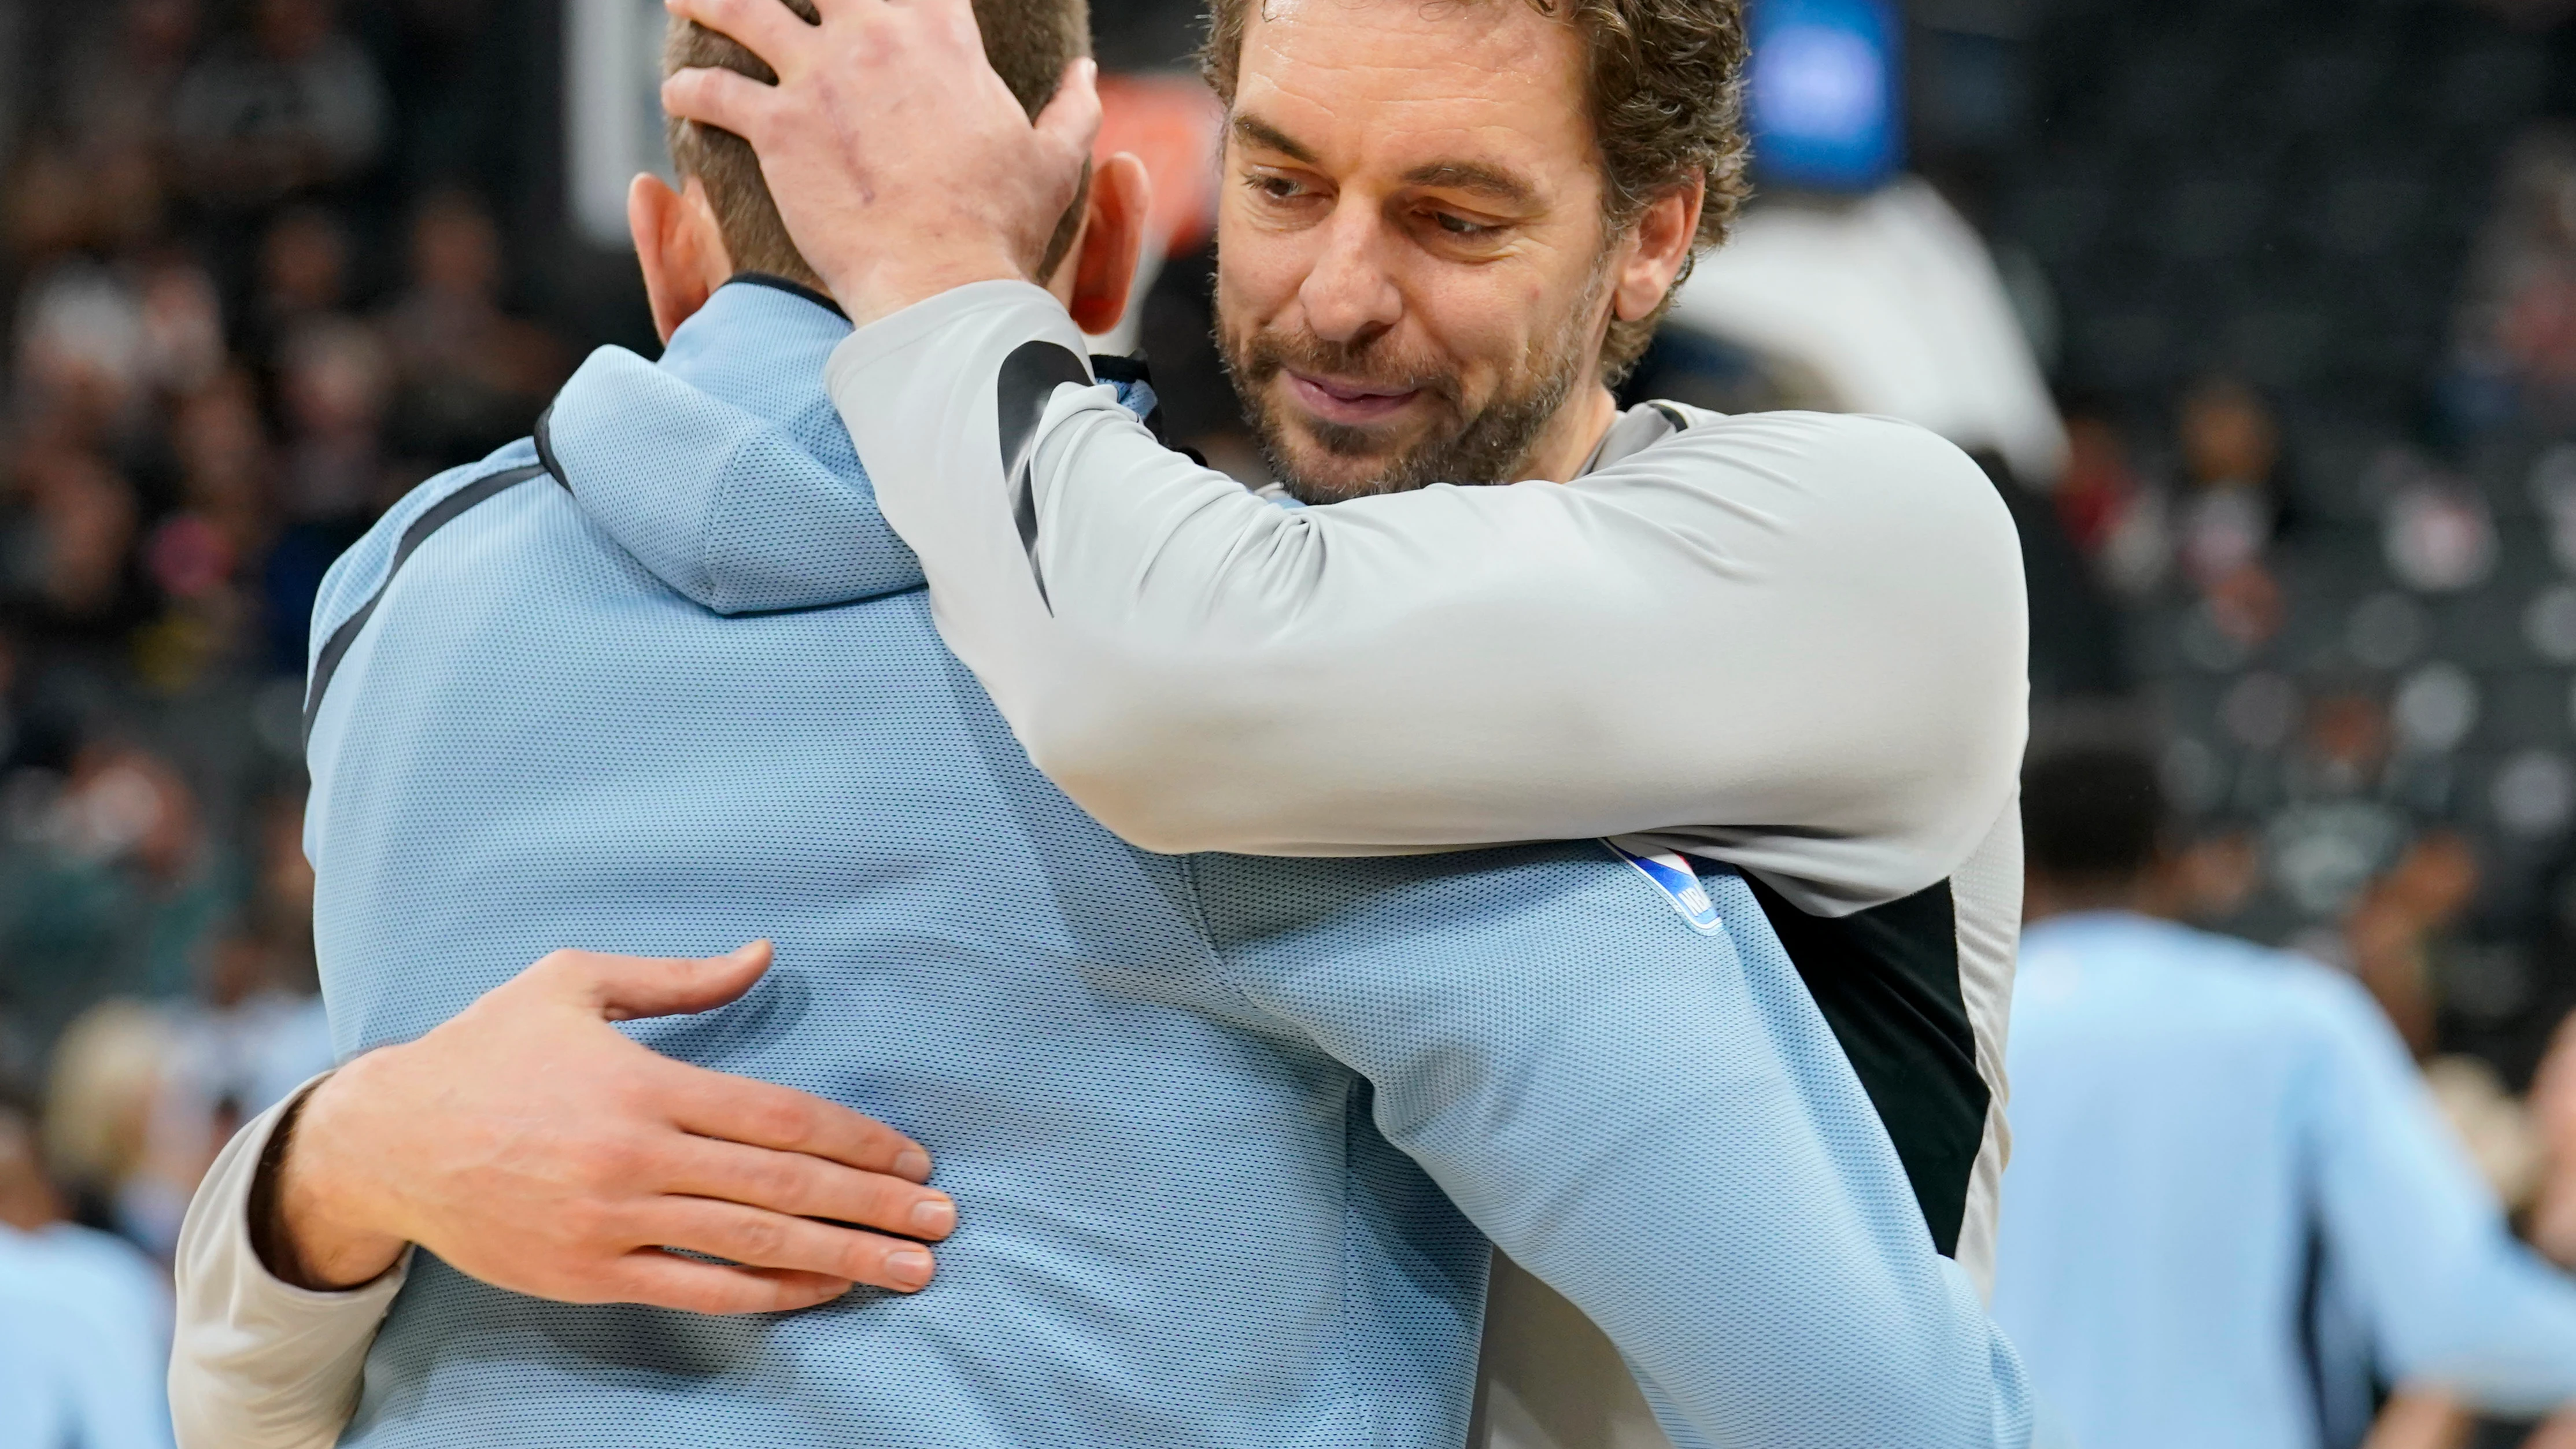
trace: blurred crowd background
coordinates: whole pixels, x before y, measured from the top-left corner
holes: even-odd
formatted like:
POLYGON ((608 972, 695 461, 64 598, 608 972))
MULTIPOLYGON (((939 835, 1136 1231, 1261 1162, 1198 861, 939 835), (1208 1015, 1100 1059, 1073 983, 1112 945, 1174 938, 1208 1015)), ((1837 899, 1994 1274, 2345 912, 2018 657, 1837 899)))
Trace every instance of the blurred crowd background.
MULTIPOLYGON (((2033 595, 2038 730, 2114 718, 2156 732, 2168 791, 2186 811, 2176 909, 2194 921, 2305 952, 2357 974, 2416 1051, 2503 1196, 2522 1202, 2553 1166, 2520 1103, 2576 988, 2576 0, 1757 0, 1761 191, 1737 245, 1704 265, 1628 391, 1735 409, 1796 405, 1896 413, 1944 431, 1985 461, 2022 526, 2033 595)), ((331 560, 413 484, 521 435, 588 348, 653 343, 633 260, 599 219, 597 157, 652 156, 650 0, 0 0, 0 1101, 0 1214, 68 1216, 166 1256, 190 1188, 232 1126, 325 1064, 301 841, 301 695, 309 606, 331 560), (574 42, 605 35, 624 48, 604 68, 574 42)), ((1207 337, 1213 112, 1186 66, 1198 19, 1190 0, 1094 0, 1112 115, 1103 147, 1144 152, 1158 180, 1150 290, 1108 346, 1147 348, 1174 426, 1226 468, 1258 472, 1207 337)))

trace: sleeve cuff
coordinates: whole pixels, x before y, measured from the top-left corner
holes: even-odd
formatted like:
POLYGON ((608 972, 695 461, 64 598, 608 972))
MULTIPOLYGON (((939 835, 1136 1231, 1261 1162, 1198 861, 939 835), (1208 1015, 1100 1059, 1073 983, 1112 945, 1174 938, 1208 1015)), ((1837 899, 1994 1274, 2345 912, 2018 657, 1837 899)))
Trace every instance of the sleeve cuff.
POLYGON ((366 1354, 386 1313, 407 1279, 411 1249, 386 1275, 341 1293, 306 1289, 280 1280, 263 1264, 252 1238, 249 1215, 262 1164, 272 1138, 322 1077, 316 1077, 238 1132, 209 1170, 190 1206, 175 1256, 177 1315, 170 1374, 171 1402, 180 1449, 304 1449, 333 1443, 355 1403, 366 1354))
POLYGON ((857 329, 836 347, 825 369, 827 390, 847 416, 870 395, 854 385, 869 371, 929 341, 957 339, 957 328, 971 320, 984 323, 977 333, 1006 326, 1025 333, 1026 338, 1059 341, 1078 356, 1087 356, 1087 341, 1054 295, 1024 281, 987 281, 955 288, 857 329))

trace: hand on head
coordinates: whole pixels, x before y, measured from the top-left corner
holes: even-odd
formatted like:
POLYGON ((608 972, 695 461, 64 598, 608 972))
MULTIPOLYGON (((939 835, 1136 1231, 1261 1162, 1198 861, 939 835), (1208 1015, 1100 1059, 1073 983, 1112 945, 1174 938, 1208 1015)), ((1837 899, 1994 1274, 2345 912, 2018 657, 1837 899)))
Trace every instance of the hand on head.
POLYGON ((271 1270, 308 1288, 342 1288, 380 1277, 414 1241, 478 1280, 563 1302, 630 1302, 713 1314, 807 1308, 859 1284, 915 1292, 932 1277, 931 1242, 954 1230, 955 1204, 927 1186, 930 1158, 916 1143, 863 1115, 798 1091, 697 1068, 660 1056, 610 1027, 612 1021, 712 1010, 743 995, 770 966, 771 950, 761 943, 712 961, 654 960, 568 951, 550 955, 419 1040, 361 1056, 312 1091, 292 1127, 263 1234, 271 1270), (731 1267, 675 1256, 670 1247, 727 1259, 731 1267))
POLYGON ((1077 59, 1034 124, 988 62, 969 0, 818 0, 819 24, 808 24, 775 0, 665 0, 670 11, 738 41, 778 74, 775 86, 721 69, 682 69, 667 80, 662 97, 670 114, 740 135, 755 148, 783 219, 804 255, 860 326, 955 287, 984 280, 1034 280, 1062 218, 1077 199, 1101 115, 1094 62, 1077 59))

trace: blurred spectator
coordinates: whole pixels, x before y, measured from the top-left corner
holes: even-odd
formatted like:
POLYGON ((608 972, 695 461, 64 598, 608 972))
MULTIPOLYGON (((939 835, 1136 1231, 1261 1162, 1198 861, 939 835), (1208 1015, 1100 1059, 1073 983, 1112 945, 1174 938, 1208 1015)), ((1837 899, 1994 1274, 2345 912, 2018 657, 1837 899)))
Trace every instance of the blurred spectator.
POLYGON ((210 200, 234 204, 264 202, 302 189, 352 180, 376 161, 385 141, 387 103, 380 75, 367 55, 339 28, 334 0, 252 0, 246 33, 225 37, 186 73, 175 100, 174 139, 188 186, 210 200))
POLYGON ((165 759, 129 746, 90 745, 80 751, 67 778, 55 785, 35 781, 16 804, 23 813, 0 874, 0 999, 44 1044, 86 1005, 111 996, 176 997, 191 990, 200 969, 198 959, 216 926, 234 913, 243 895, 238 865, 208 839, 193 791, 165 759))
POLYGON ((2067 537, 2092 564, 2098 579, 2119 598, 2134 601, 2150 596, 2169 574, 2169 522, 2163 493, 2144 486, 2133 467, 2127 442, 2116 420, 2097 410, 2071 410, 2067 422, 2069 441, 2068 466, 2053 497, 2067 537))
POLYGON ((2279 438, 2276 422, 2261 396, 2241 383, 2224 377, 2207 380, 2185 397, 2176 427, 2184 467, 2183 488, 2173 510, 2173 546, 2179 574, 2197 590, 2207 619, 2241 650, 2250 651, 2269 641, 2284 621, 2281 589, 2266 559, 2284 524, 2284 499, 2279 480, 2279 438))
POLYGON ((253 356, 272 365, 287 339, 306 325, 345 313, 350 299, 349 242, 344 225, 332 212, 315 206, 298 206, 284 211, 270 224, 261 241, 255 290, 246 332, 253 356))
POLYGON ((487 210, 469 193, 451 190, 433 194, 420 206, 412 225, 410 282, 382 319, 400 379, 399 430, 406 452, 441 466, 470 461, 523 434, 567 373, 562 347, 545 330, 507 315, 501 303, 503 264, 499 232, 487 210))
POLYGON ((146 379, 146 339, 142 300, 121 272, 83 256, 60 260, 35 278, 20 298, 15 371, 21 411, 67 440, 96 445, 133 423, 146 379))
POLYGON ((392 486, 382 448, 381 427, 394 380, 388 352, 374 331, 348 319, 326 318, 305 324, 287 339, 280 364, 280 391, 287 428, 280 502, 288 522, 362 525, 387 503, 392 486))
POLYGON ((198 37, 201 15, 200 0, 127 0, 72 61, 64 108, 69 131, 91 147, 118 151, 155 151, 167 142, 172 98, 198 37))
POLYGON ((143 550, 146 573, 167 608, 154 642, 137 661, 165 692, 178 692, 217 664, 235 660, 250 641, 251 618, 261 601, 243 586, 247 563, 264 553, 272 529, 268 501, 271 466, 250 382, 239 372, 225 372, 181 399, 171 429, 179 481, 175 507, 152 531, 143 550))
POLYGON ((133 1241, 166 1258, 174 1243, 188 1201, 213 1158, 239 1125, 333 1063, 328 1022, 314 989, 310 942, 311 874, 301 859, 300 806, 281 799, 264 811, 263 860, 244 906, 226 922, 191 932, 212 945, 196 954, 194 990, 148 1003, 119 995, 89 1008, 62 1034, 53 1069, 55 1163, 99 1214, 133 1241))
POLYGON ((131 547, 136 537, 139 503, 130 484, 92 452, 50 447, 21 459, 17 495, 0 519, 0 538, 5 538, 6 594, 33 635, 56 643, 116 641, 137 621, 141 600, 133 585, 131 547))
POLYGON ((142 381, 166 397, 184 397, 210 382, 224 367, 227 360, 224 320, 217 290, 211 278, 181 251, 165 249, 143 264, 137 286, 138 354, 142 381))
POLYGON ((65 1221, 61 1199, 42 1166, 35 1116, 21 1105, 0 1102, 0 1407, 0 1442, 33 1446, 77 1445, 84 1449, 168 1449, 171 1432, 163 1382, 171 1327, 166 1276, 125 1243, 65 1221))
POLYGON ((157 152, 139 142, 90 148, 48 144, 29 147, 18 170, 17 183, 7 201, 8 239, 21 262, 35 263, 82 248, 102 256, 131 251, 160 238, 166 219, 164 173, 157 152))
POLYGON ((2346 927, 2355 973, 2381 1006, 2413 1055, 2430 1056, 2436 1047, 2436 1001, 2432 967, 2433 939, 2458 921, 2475 899, 2479 878, 2478 864, 2467 842, 2454 832, 2433 831, 2412 842, 2394 868, 2371 883, 2356 903, 2346 927))
MULTIPOLYGON (((2576 1284, 2511 1240, 2498 1205, 2445 1128, 2385 1018, 2352 983, 2317 964, 2155 919, 2169 831, 2155 767, 2143 750, 2098 742, 2038 750, 2024 776, 2029 912, 2009 1053, 2015 1092, 2015 1156, 2006 1173, 1994 1313, 2022 1351, 2036 1387, 2089 1449, 2311 1445, 2333 1437, 2331 1386, 2356 1383, 2355 1363, 2328 1361, 2342 1342, 2385 1379, 2434 1383, 2482 1405, 2533 1412, 2576 1401, 2576 1284), (2306 1296, 2322 1263, 2326 1301, 2360 1333, 2321 1341, 2306 1296)), ((2428 867, 2424 895, 2448 899, 2458 882, 2428 867)))
POLYGON ((122 1190, 145 1160, 161 1066, 172 1050, 170 1024, 165 1012, 127 998, 112 998, 93 1005, 60 1034, 46 1078, 46 1110, 43 1123, 43 1155, 57 1182, 72 1195, 82 1220, 111 1225, 119 1221, 122 1190))
POLYGON ((235 933, 216 942, 203 1003, 165 1007, 165 1045, 150 1086, 139 1152, 114 1189, 116 1222, 129 1237, 166 1261, 175 1246, 189 1200, 215 1157, 242 1124, 333 1064, 328 1023, 319 998, 282 990, 286 965, 272 943, 253 934, 235 933))
POLYGON ((2486 430, 2523 416, 2552 431, 2576 424, 2576 131, 2555 125, 2535 130, 2520 141, 2507 163, 2502 195, 2474 257, 2455 334, 2452 385, 2453 407, 2472 430, 2486 430))

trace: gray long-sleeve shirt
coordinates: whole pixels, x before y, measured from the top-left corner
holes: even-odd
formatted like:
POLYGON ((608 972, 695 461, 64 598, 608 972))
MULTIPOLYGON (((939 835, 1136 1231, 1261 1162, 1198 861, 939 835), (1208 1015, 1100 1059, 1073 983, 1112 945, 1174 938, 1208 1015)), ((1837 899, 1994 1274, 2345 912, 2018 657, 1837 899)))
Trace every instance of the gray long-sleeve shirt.
MULTIPOLYGON (((996 283, 957 291, 857 333, 834 358, 829 381, 889 518, 922 558, 944 638, 977 673, 1042 768, 1109 827, 1153 849, 1371 855, 1598 833, 1720 858, 1750 868, 1786 903, 1765 908, 1818 923, 1791 946, 1811 987, 1891 938, 1928 964, 1928 1007, 1954 1014, 1942 1062, 1868 1058, 1869 1022, 1906 1003, 1866 995, 1824 1003, 1874 1096, 1918 1069, 1947 1074, 1964 1106, 1928 1144, 1889 1124, 1937 1235, 1972 1273, 1983 1271, 2001 1146, 2001 1024, 2018 901, 2018 833, 2012 791, 2023 731, 2023 602, 2014 532, 1985 478, 1947 443, 1901 423, 1795 414, 1725 419, 1668 407, 1631 413, 1576 483, 1428 490, 1315 510, 1280 510, 1162 447, 1102 388, 1051 385, 1028 357, 1086 383, 1071 322, 1036 289, 996 283), (1014 358, 1037 379, 1013 397, 1014 358)), ((297 1295, 261 1271, 240 1228, 259 1151, 254 1130, 209 1177, 183 1250, 192 1291, 174 1373, 183 1415, 257 1384, 273 1411, 261 1444, 327 1444, 351 1401, 357 1367, 393 1284, 355 1295, 297 1295)))

